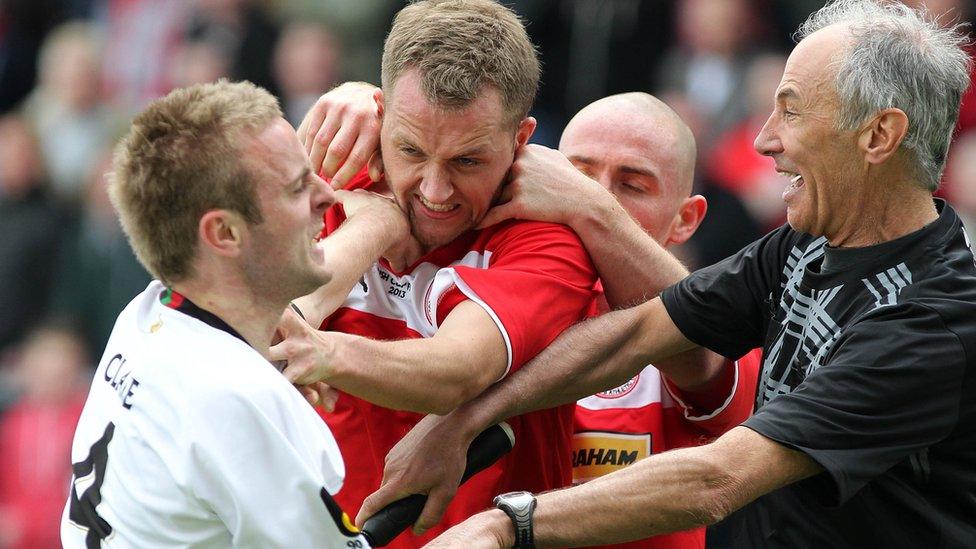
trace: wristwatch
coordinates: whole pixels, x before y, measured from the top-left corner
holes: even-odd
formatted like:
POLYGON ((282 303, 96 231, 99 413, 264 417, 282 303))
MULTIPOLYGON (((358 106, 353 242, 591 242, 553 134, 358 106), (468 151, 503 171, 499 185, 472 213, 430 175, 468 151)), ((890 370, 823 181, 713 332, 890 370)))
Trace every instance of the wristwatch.
POLYGON ((532 493, 523 491, 505 493, 495 497, 493 501, 494 505, 507 514, 513 523, 515 531, 515 543, 513 547, 517 549, 534 549, 533 514, 536 504, 536 499, 532 493))

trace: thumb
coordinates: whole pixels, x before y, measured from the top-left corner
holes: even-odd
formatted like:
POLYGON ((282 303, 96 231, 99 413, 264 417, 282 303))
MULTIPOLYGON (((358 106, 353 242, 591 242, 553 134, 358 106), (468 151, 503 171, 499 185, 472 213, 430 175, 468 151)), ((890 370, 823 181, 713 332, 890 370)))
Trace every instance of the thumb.
POLYGON ((476 229, 483 229, 509 219, 516 218, 516 205, 512 202, 498 205, 490 209, 476 227, 476 229))
POLYGON ((290 346, 288 341, 283 341, 275 345, 274 345, 269 348, 269 358, 271 362, 283 361, 287 362, 289 354, 288 352, 290 346))
POLYGON ((340 204, 344 203, 352 193, 351 191, 338 189, 334 191, 335 201, 340 204))
POLYGON ((306 322, 289 306, 283 313, 276 328, 276 335, 282 339, 286 339, 292 335, 302 333, 308 326, 306 322))
POLYGON ((406 496, 395 491, 392 484, 384 484, 364 500, 359 512, 356 517, 355 523, 358 528, 362 528, 366 520, 391 503, 406 496))

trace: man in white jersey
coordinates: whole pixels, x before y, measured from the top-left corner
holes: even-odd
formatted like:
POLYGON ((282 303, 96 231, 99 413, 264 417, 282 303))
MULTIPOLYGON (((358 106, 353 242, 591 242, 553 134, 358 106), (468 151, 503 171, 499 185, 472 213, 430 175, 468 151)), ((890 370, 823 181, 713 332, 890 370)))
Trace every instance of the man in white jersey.
POLYGON ((271 95, 251 84, 220 82, 178 90, 155 102, 138 116, 116 152, 110 193, 132 247, 143 265, 157 278, 121 312, 97 369, 72 447, 73 476, 61 530, 64 547, 313 547, 363 547, 367 544, 331 497, 342 485, 344 466, 331 433, 300 394, 266 358, 276 325, 290 300, 318 289, 324 299, 342 299, 368 265, 408 234, 407 223, 392 202, 358 193, 336 193, 353 224, 316 243, 325 209, 337 198, 313 171, 296 135, 271 95))

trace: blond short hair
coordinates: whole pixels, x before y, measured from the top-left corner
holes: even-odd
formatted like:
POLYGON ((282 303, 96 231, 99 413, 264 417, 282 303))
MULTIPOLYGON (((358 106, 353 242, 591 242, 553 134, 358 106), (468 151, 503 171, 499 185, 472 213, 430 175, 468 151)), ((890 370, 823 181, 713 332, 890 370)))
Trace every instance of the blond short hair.
POLYGON ((430 102, 447 108, 463 108, 476 99, 484 85, 493 86, 500 94, 508 118, 515 126, 527 115, 534 101, 540 78, 540 66, 536 50, 531 43, 521 21, 512 11, 493 0, 423 0, 412 3, 398 13, 385 43, 382 64, 382 85, 387 95, 391 96, 396 81, 407 70, 416 69, 420 72, 422 89, 430 102))
POLYGON ((211 209, 224 209, 237 212, 249 223, 257 224, 263 221, 255 190, 253 177, 242 163, 242 138, 264 128, 282 114, 277 100, 265 90, 247 82, 231 83, 223 79, 215 83, 202 84, 176 90, 151 104, 135 118, 128 133, 116 147, 108 193, 119 215, 122 226, 137 257, 149 272, 165 283, 170 284, 192 276, 192 260, 196 251, 198 226, 201 216, 211 209))

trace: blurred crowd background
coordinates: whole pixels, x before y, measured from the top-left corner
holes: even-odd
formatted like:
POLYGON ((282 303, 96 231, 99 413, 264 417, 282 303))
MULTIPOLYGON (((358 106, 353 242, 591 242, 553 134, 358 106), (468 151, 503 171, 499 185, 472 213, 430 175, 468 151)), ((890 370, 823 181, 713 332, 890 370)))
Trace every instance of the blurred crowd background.
MULTIPOLYGON (((288 119, 296 126, 317 97, 342 80, 378 82, 383 38, 403 0, 0 0, 0 548, 59 548, 57 525, 67 492, 71 436, 95 365, 118 311, 150 281, 128 248, 104 189, 113 144, 144 104, 174 88, 224 77, 251 80, 278 95, 288 119)), ((639 90, 654 93, 680 113, 695 132, 700 147, 696 189, 709 199, 709 213, 696 238, 679 252, 692 267, 719 261, 785 220, 781 196, 786 180, 774 173, 772 161, 753 152, 752 141, 768 115, 795 29, 823 0, 506 0, 523 17, 543 59, 543 80, 534 115, 541 121, 534 141, 554 147, 566 122, 582 106, 611 93, 639 90)), ((941 192, 966 217, 976 222, 976 91, 969 90, 941 192)), ((976 13, 969 0, 912 0, 924 4, 946 24, 969 21, 976 13)))

